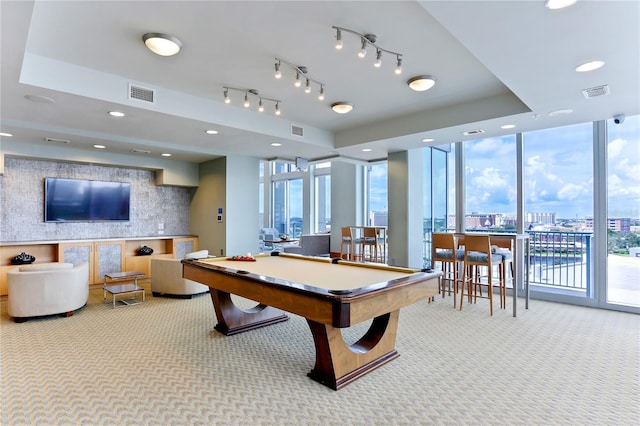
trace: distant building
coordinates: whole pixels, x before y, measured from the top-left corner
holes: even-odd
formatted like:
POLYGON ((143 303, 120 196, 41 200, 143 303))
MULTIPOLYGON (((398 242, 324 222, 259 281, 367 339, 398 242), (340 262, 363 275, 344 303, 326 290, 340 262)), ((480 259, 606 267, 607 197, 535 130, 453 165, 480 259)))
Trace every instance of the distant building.
POLYGON ((548 212, 527 212, 526 214, 525 225, 531 224, 554 225, 556 224, 556 213, 548 212))
POLYGON ((388 226, 388 213, 385 211, 374 211, 370 213, 369 222, 369 226, 388 226))
POLYGON ((472 213, 465 216, 465 228, 468 229, 489 228, 502 226, 503 220, 502 222, 503 214, 486 214, 472 213))
MULTIPOLYGON (((631 232, 631 218, 607 218, 607 229, 618 232, 631 232)), ((585 228, 593 230, 593 218, 586 218, 585 228)))

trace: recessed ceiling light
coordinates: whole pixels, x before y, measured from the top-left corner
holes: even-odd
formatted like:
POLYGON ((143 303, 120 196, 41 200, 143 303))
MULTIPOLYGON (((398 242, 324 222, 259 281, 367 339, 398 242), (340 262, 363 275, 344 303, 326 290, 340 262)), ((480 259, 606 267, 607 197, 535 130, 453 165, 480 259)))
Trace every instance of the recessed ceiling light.
POLYGON ((549 114, 547 115, 554 117, 552 116, 556 116, 563 115, 573 113, 573 110, 571 109, 560 109, 553 111, 549 112, 549 114))
POLYGON ((210 135, 213 135, 218 134, 218 131, 216 130, 207 130, 204 132, 210 135))
POLYGON ((370 148, 363 148, 362 151, 365 152, 370 152, 373 150, 370 148))
POLYGON ((162 56, 171 56, 176 54, 180 51, 182 44, 178 38, 167 34, 159 33, 145 33, 142 38, 145 44, 152 52, 162 56))
POLYGON ((517 127, 513 124, 505 124, 507 125, 503 125, 502 124, 501 129, 511 129, 517 127))
POLYGON ((435 140, 432 138, 426 138, 422 139, 422 142, 432 142, 435 140))
POLYGON ((125 115, 124 113, 117 111, 109 111, 109 115, 113 116, 114 117, 124 117, 125 115))
POLYGON ((278 147, 282 145, 281 143, 274 143, 276 142, 272 143, 269 145, 276 147, 278 147))
POLYGON ((97 149, 105 149, 106 147, 106 146, 98 144, 94 144, 93 147, 97 149))
POLYGON ((565 8, 570 6, 576 3, 578 1, 576 0, 547 0, 545 3, 545 7, 552 10, 565 8))
POLYGON ((0 132, 0 136, 7 137, 11 137, 14 135, 9 133, 4 132, 0 132))
POLYGON ((587 72, 595 70, 600 68, 604 66, 605 62, 600 60, 596 60, 588 62, 587 62, 580 65, 575 68, 575 71, 580 72, 587 72))
POLYGON ((435 85, 435 80, 432 76, 428 75, 419 75, 421 76, 416 76, 409 79, 407 83, 410 88, 415 91, 425 91, 431 88, 435 85))
POLYGON ((28 100, 38 103, 55 103, 56 101, 52 98, 40 95, 25 95, 24 97, 28 100))
POLYGON ((345 102, 336 102, 331 105, 332 110, 337 113, 341 114, 345 114, 350 112, 353 108, 353 105, 349 103, 345 102))
POLYGON ((161 156, 165 157, 169 157, 173 155, 169 153, 162 153, 161 156))

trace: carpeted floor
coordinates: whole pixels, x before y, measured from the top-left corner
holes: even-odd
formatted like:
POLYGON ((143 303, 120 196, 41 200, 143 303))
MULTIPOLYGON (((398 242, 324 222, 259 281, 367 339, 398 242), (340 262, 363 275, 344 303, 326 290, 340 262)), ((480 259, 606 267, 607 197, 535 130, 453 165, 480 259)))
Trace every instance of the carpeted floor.
MULTIPOLYGON (((450 298, 418 303, 401 311, 397 347, 401 357, 335 393, 305 376, 314 364, 314 345, 305 319, 294 316, 286 322, 228 338, 214 331, 215 315, 208 295, 187 300, 148 297, 145 304, 113 310, 102 302, 102 290, 92 290, 89 304, 70 318, 55 317, 14 324, 6 314, 6 301, 1 301, 1 425, 386 425, 449 424, 542 425, 640 425, 640 316, 631 314, 534 301, 528 311, 521 309, 515 319, 507 308, 490 318, 486 301, 454 311, 450 298)), ((357 327, 344 337, 351 342, 364 327, 357 327)))

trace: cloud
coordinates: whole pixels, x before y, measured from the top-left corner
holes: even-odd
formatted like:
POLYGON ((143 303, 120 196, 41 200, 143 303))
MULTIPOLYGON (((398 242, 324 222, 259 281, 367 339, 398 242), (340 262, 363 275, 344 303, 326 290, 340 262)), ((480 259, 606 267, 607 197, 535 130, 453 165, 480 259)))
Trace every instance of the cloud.
POLYGON ((578 199, 585 195, 591 193, 587 189, 580 185, 570 183, 564 185, 557 193, 557 198, 560 200, 569 201, 578 199))
POLYGON ((615 158, 619 156, 620 154, 624 152, 625 146, 627 145, 627 141, 623 139, 617 138, 608 143, 607 147, 608 157, 610 160, 615 158))

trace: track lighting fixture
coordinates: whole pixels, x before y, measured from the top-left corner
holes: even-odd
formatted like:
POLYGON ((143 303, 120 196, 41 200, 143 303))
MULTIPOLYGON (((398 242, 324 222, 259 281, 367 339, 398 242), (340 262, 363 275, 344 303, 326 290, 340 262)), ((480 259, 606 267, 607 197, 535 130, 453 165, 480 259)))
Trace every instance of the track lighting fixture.
POLYGON ((266 97, 259 94, 258 90, 252 89, 245 89, 227 86, 224 86, 223 89, 224 98, 224 102, 228 104, 232 102, 229 96, 229 91, 233 91, 240 92, 244 94, 243 100, 243 106, 246 108, 250 108, 251 104, 250 100, 250 96, 258 97, 258 111, 263 113, 264 109, 264 101, 269 101, 275 103, 275 115, 281 115, 280 105, 281 101, 276 99, 266 97))
POLYGON ((376 44, 377 38, 375 34, 364 34, 345 28, 335 26, 331 27, 336 30, 336 42, 335 46, 337 50, 341 50, 343 46, 342 36, 342 32, 347 32, 360 37, 361 45, 358 53, 358 57, 362 58, 366 57, 367 51, 367 47, 370 45, 376 49, 376 59, 374 63, 374 67, 378 68, 382 66, 382 56, 383 52, 387 53, 396 57, 396 67, 394 72, 398 75, 402 73, 402 54, 397 52, 391 51, 383 48, 376 44))
POLYGON ((312 91, 311 83, 316 83, 319 87, 319 91, 318 100, 324 100, 324 83, 312 78, 308 74, 308 70, 305 66, 301 66, 295 65, 289 62, 279 58, 275 58, 275 68, 276 72, 273 76, 278 79, 282 77, 282 74, 280 69, 282 64, 289 66, 296 74, 296 78, 294 82, 294 87, 301 87, 304 78, 305 83, 304 92, 308 94, 312 91))

